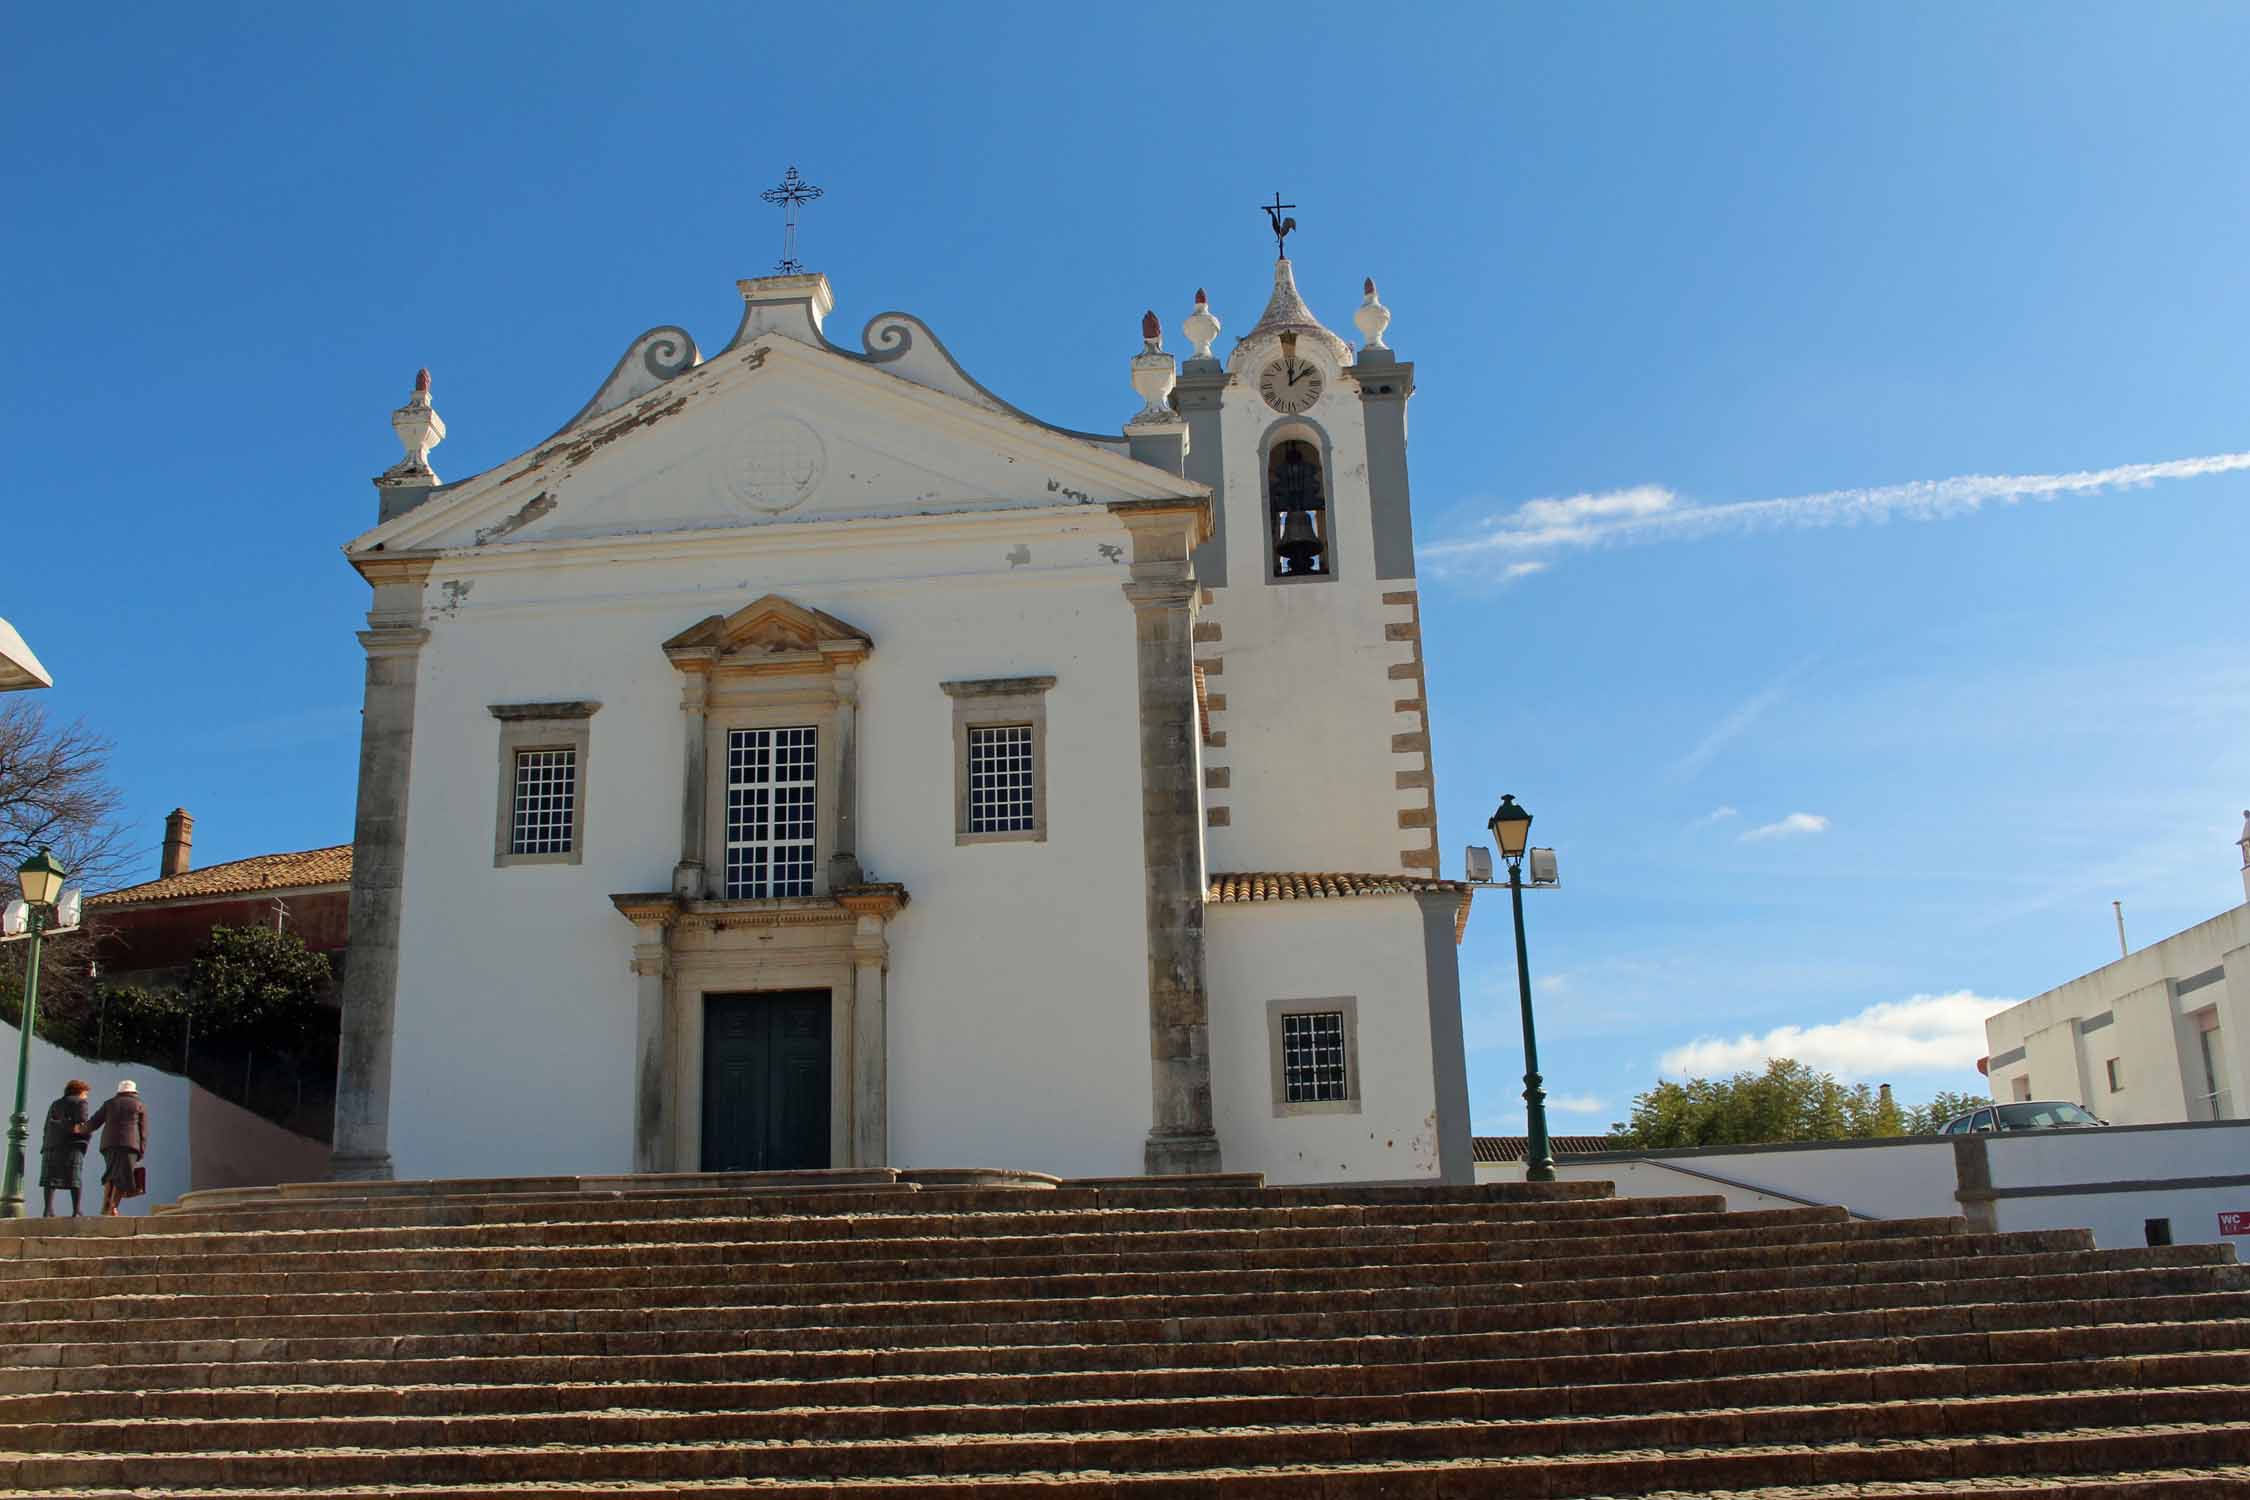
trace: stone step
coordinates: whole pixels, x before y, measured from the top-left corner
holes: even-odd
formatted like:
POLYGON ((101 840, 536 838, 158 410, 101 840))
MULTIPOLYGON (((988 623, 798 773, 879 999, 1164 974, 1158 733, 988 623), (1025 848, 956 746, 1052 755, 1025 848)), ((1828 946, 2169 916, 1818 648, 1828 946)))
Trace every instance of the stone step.
POLYGON ((563 1198, 430 1200, 405 1211, 318 1210, 138 1216, 115 1220, 29 1221, 14 1229, 0 1222, 0 1241, 49 1226, 56 1231, 121 1238, 200 1233, 402 1232, 420 1229, 532 1224, 677 1222, 708 1218, 744 1220, 786 1234, 793 1223, 830 1222, 850 1225, 858 1233, 883 1234, 888 1223, 925 1224, 927 1233, 967 1235, 989 1222, 1084 1223, 1098 1229, 1134 1224, 1177 1229, 1247 1225, 1298 1227, 1367 1223, 1422 1223, 1468 1216, 1611 1218, 1646 1212, 1715 1211, 1725 1206, 1719 1194, 1687 1194, 1645 1199, 1586 1194, 1569 1197, 1502 1195, 1495 1189, 1433 1201, 1210 1202, 1199 1198, 1162 1207, 1072 1193, 980 1195, 949 1193, 821 1198, 781 1194, 750 1196, 701 1193, 668 1199, 574 1194, 563 1198))
POLYGON ((115 1296, 184 1295, 286 1295, 342 1292, 525 1291, 553 1294, 591 1289, 662 1287, 738 1274, 742 1300, 766 1305, 887 1300, 971 1300, 994 1296, 1072 1298, 1161 1293, 1232 1294, 1406 1286, 1544 1282, 1573 1272, 1591 1276, 1658 1277, 1824 1265, 1862 1265, 1864 1279, 1879 1279, 1883 1262, 2090 1250, 2091 1237, 2083 1230, 2041 1230, 1988 1235, 1943 1234, 1684 1249, 1678 1246, 1604 1255, 1594 1240, 1576 1257, 1504 1258, 1505 1247, 1488 1247, 1493 1259, 1429 1262, 1400 1258, 1373 1265, 1256 1267, 1240 1269, 1121 1268, 1113 1258, 1093 1257, 1067 1268, 1010 1267, 1011 1275, 931 1275, 932 1267, 916 1261, 862 1261, 847 1269, 828 1263, 742 1268, 716 1257, 679 1264, 649 1264, 635 1247, 620 1248, 618 1263, 569 1267, 502 1265, 473 1270, 176 1272, 10 1279, 8 1291, 24 1301, 85 1296, 91 1288, 115 1296))
POLYGON ((1683 1320, 1521 1324, 1504 1308, 1489 1316, 1503 1327, 1424 1332, 1410 1328, 1266 1333, 1248 1319, 1213 1339, 1192 1339, 1160 1322, 1133 1339, 1130 1327, 1108 1324, 1029 1325, 1060 1332, 1061 1338, 1023 1342, 1004 1337, 1024 1325, 955 1326, 931 1343, 864 1343, 771 1330, 667 1329, 612 1332, 375 1333, 357 1337, 21 1344, 0 1348, 0 1371, 29 1367, 109 1368, 123 1382, 136 1367, 283 1361, 313 1368, 333 1362, 385 1359, 419 1363, 457 1360, 610 1358, 624 1362, 698 1355, 755 1355, 770 1358, 776 1373, 814 1379, 863 1371, 932 1374, 1213 1364, 1242 1360, 1280 1364, 1372 1363, 1503 1358, 1519 1355, 1684 1350, 1736 1345, 1765 1347, 1937 1333, 1977 1334, 2138 1323, 2250 1323, 2250 1291, 2033 1305, 2020 1302, 1762 1314, 1702 1310, 1683 1320))
MULTIPOLYGON (((655 1294, 647 1286, 599 1285, 533 1289, 494 1287, 379 1292, 294 1290, 281 1295, 180 1292, 118 1295, 105 1278, 71 1283, 72 1296, 0 1301, 0 1341, 28 1339, 26 1325, 91 1320, 119 1325, 144 1320, 391 1315, 409 1319, 448 1314, 729 1309, 770 1326, 996 1321, 1013 1314, 1028 1322, 1091 1315, 1124 1318, 1362 1310, 1375 1307, 1481 1306, 1492 1302, 1609 1300, 1824 1288, 1843 1305, 1878 1305, 1921 1282, 1981 1283, 1976 1299, 2008 1300, 2010 1286, 2039 1297, 2077 1286, 2077 1277, 2151 1271, 2219 1270, 2225 1286, 2247 1273, 2226 1245, 2177 1246, 1795 1264, 1647 1275, 1369 1285, 1207 1293, 1160 1288, 1144 1294, 1053 1297, 1010 1296, 921 1302, 904 1297, 898 1284, 883 1289, 893 1295, 865 1301, 743 1300, 744 1284, 738 1281, 664 1282, 655 1294)), ((2147 1290, 2181 1291, 2173 1282, 2149 1282, 2147 1290)))
MULTIPOLYGON (((1350 1479, 1412 1464, 1473 1467, 1486 1495, 1609 1494, 1814 1482, 1867 1484, 2069 1474, 2090 1469, 2232 1464, 2250 1454, 2250 1425, 2241 1400, 2217 1400, 2226 1416, 2169 1416, 2173 1404, 2133 1391, 2113 1407, 2097 1396, 2064 1398, 2062 1404, 2104 1425, 2011 1430, 1991 1426, 1992 1414, 1969 1416, 1966 1431, 1910 1428, 1826 1435, 1816 1407, 1779 1415, 1802 1418, 1817 1437, 1766 1436, 1748 1414, 1581 1423, 1441 1423, 1335 1428, 1244 1428, 1060 1435, 1006 1434, 943 1441, 714 1441, 491 1448, 464 1443, 367 1451, 330 1443, 316 1448, 221 1453, 0 1455, 0 1482, 22 1489, 227 1487, 626 1482, 747 1484, 761 1479, 807 1481, 1039 1476, 1069 1485, 1071 1475, 1185 1475, 1292 1467, 1322 1471, 1320 1495, 1330 1495, 1329 1470, 1350 1479), (1617 1429, 1622 1442, 1604 1442, 1605 1428, 1617 1429)), ((1882 1411, 1910 1415, 1925 1410, 1909 1403, 1882 1411)))
POLYGON ((119 1266, 151 1274, 195 1266, 215 1272, 320 1261, 340 1267, 472 1268, 489 1265, 599 1263, 624 1244, 690 1261, 722 1255, 735 1263, 892 1259, 940 1255, 963 1264, 1060 1255, 1171 1256, 1177 1255, 1311 1257, 1330 1263, 1364 1250, 1398 1246, 1510 1244, 1534 1254, 1550 1246, 1572 1247, 1592 1238, 1629 1248, 1655 1238, 1689 1245, 1886 1237, 1948 1232, 1960 1226, 1957 1219, 1853 1221, 1841 1210, 1794 1207, 1746 1215, 1715 1212, 1625 1216, 1596 1222, 1531 1220, 1496 1224, 1476 1221, 1362 1229, 1130 1230, 1072 1235, 1064 1227, 1017 1221, 1008 1232, 975 1236, 933 1235, 913 1238, 789 1237, 681 1234, 673 1224, 623 1226, 634 1233, 558 1240, 513 1236, 487 1243, 363 1244, 350 1235, 145 1237, 108 1243, 70 1238, 21 1240, 13 1271, 26 1278, 100 1273, 119 1266))
POLYGON ((244 1316, 126 1318, 111 1310, 78 1320, 0 1324, 0 1364, 49 1361, 10 1353, 73 1344, 94 1363, 124 1363, 101 1352, 122 1345, 146 1350, 150 1359, 171 1363, 183 1343, 288 1341, 292 1350, 380 1338, 416 1358, 429 1339, 577 1335, 600 1353, 603 1340, 617 1334, 754 1335, 757 1346, 778 1349, 1222 1341, 1322 1337, 1389 1337, 1856 1312, 1912 1317, 1927 1331, 2100 1321, 2097 1310, 2127 1307, 2152 1318, 2180 1299, 2228 1295, 2250 1299, 2250 1265, 2214 1265, 2163 1270, 2084 1270, 2062 1275, 1618 1296, 1526 1299, 1515 1287, 1486 1289, 1479 1301, 1440 1297, 1448 1289, 1399 1289, 1391 1301, 1341 1305, 1332 1293, 1297 1311, 1161 1307, 1133 1317, 1095 1302, 1023 1304, 1000 1298, 973 1305, 989 1310, 982 1319, 959 1319, 955 1304, 895 1305, 888 1321, 836 1319, 834 1307, 784 1308, 654 1301, 628 1308, 332 1313, 301 1312, 244 1316))
POLYGON ((786 1413, 808 1422, 829 1413, 890 1413, 884 1433, 1017 1430, 1084 1430, 1253 1425, 1287 1421, 1344 1422, 1531 1419, 1726 1408, 1999 1396, 2100 1389, 2157 1389, 2250 1383, 2250 1348, 2023 1363, 1786 1369, 1681 1380, 1480 1386, 1474 1382, 1329 1395, 1319 1371, 1302 1367, 1256 1369, 1245 1387, 1220 1389, 1207 1372, 1177 1372, 1198 1389, 1155 1393, 1157 1371, 1126 1394, 1044 1399, 1020 1380, 904 1379, 870 1384, 890 1401, 848 1403, 838 1383, 665 1381, 453 1386, 411 1385, 88 1391, 0 1397, 0 1448, 38 1448, 18 1431, 44 1427, 63 1434, 84 1422, 148 1422, 168 1432, 234 1422, 410 1417, 563 1416, 587 1412, 786 1413))
MULTIPOLYGON (((1945 1237, 1971 1255, 1990 1246, 1995 1237, 1963 1235, 1954 1220, 1830 1221, 1731 1227, 1720 1217, 1678 1216, 1611 1232, 1487 1235, 1465 1225, 1448 1238, 1400 1240, 1373 1246, 1238 1247, 1205 1250, 1142 1248, 1129 1236, 1115 1236, 1106 1249, 1054 1250, 1042 1236, 1024 1236, 970 1249, 944 1241, 715 1242, 680 1244, 659 1240, 551 1247, 525 1246, 487 1249, 296 1252, 280 1246, 268 1252, 25 1259, 11 1267, 9 1289, 93 1277, 108 1285, 122 1278, 265 1276, 284 1279, 311 1271, 330 1276, 414 1273, 460 1277, 631 1267, 650 1274, 677 1267, 753 1267, 763 1279, 864 1281, 921 1271, 936 1261, 958 1279, 1149 1271, 1350 1269, 1371 1264, 1550 1260, 1575 1265, 1590 1256, 1653 1255, 1689 1262, 1699 1254, 1750 1248, 1773 1255, 1945 1237)), ((2031 1231, 2070 1236, 2084 1243, 2084 1231, 2031 1231)))
MULTIPOLYGON (((1456 1381, 1520 1381, 1528 1370, 1567 1367, 1594 1381, 1694 1378, 1796 1368, 1841 1368, 1861 1362, 2005 1363, 2250 1347, 2250 1320, 2233 1317, 1917 1333, 1911 1316, 1840 1314, 1826 1317, 1397 1338, 1238 1341, 1227 1345, 1141 1344, 784 1351, 740 1347, 740 1339, 612 1335, 590 1341, 549 1335, 484 1341, 508 1352, 470 1352, 457 1340, 411 1355, 391 1340, 322 1341, 318 1350, 289 1342, 186 1344, 175 1362, 90 1363, 83 1348, 49 1346, 32 1354, 58 1362, 0 1365, 0 1395, 111 1389, 197 1389, 217 1386, 443 1384, 676 1380, 789 1381, 838 1392, 885 1380, 962 1381, 954 1400, 1004 1399, 975 1394, 981 1382, 1023 1380, 1070 1394, 1026 1395, 1027 1400, 1074 1399, 1115 1389, 1118 1377, 1164 1372, 1153 1392, 1228 1390, 1253 1367, 1333 1371, 1302 1392, 1414 1389, 1434 1371, 1451 1371, 1456 1381), (1196 1371, 1217 1376, 1215 1384, 1197 1384, 1196 1371)), ((815 1404, 863 1404, 868 1398, 843 1393, 815 1404)))
MULTIPOLYGON (((1542 1496, 1549 1500, 1602 1500, 1580 1489, 1495 1488, 1480 1464, 1368 1464, 1347 1470, 1280 1467, 1256 1471, 1231 1469, 1158 1476, 1074 1474, 1001 1483, 982 1477, 800 1484, 757 1482, 647 1487, 615 1482, 384 1486, 380 1495, 409 1500, 672 1500, 687 1494, 718 1500, 932 1500, 933 1496, 975 1496, 979 1500, 1183 1500, 1220 1495, 1262 1500, 1481 1500, 1488 1496, 1542 1496)), ((2250 1480, 2250 1465, 2233 1464, 2025 1478, 1968 1476, 1869 1488, 1858 1483, 1709 1488, 1695 1492, 1694 1500, 1946 1500, 1967 1494, 2001 1500, 2205 1500, 2238 1494, 2250 1480)), ((237 1500, 250 1493, 273 1500, 372 1500, 368 1488, 308 1489, 293 1487, 254 1490, 171 1490, 165 1500, 237 1500)), ((74 1490, 67 1500, 148 1500, 148 1490, 74 1490)), ((50 1491, 0 1490, 10 1500, 63 1500, 50 1491)), ((1643 1489, 1637 1492, 1687 1500, 1686 1492, 1643 1489)))
MULTIPOLYGON (((2250 1387, 2220 1382, 2163 1389, 2079 1383, 2051 1393, 1925 1395, 1885 1400, 1808 1400, 1800 1387, 1769 1379, 1759 1401, 1713 1401, 1707 1388, 1673 1387, 1674 1406, 1496 1414, 1476 1391, 1445 1391, 1413 1397, 1217 1398, 1185 1403, 1096 1403, 1054 1406, 959 1405, 670 1411, 635 1410, 626 1402, 544 1414, 365 1414, 164 1421, 141 1418, 21 1424, 0 1430, 0 1461, 37 1453, 164 1454, 289 1452, 308 1449, 503 1448, 572 1444, 599 1447, 668 1444, 862 1444, 874 1453, 901 1440, 1094 1437, 1290 1430, 1334 1435, 1367 1433, 1395 1435, 1398 1457, 1441 1455, 1419 1446, 1435 1428, 1454 1435, 1441 1456, 1461 1457, 1875 1438, 1905 1441, 1955 1434, 2020 1432, 2149 1422, 2250 1420, 2250 1387)), ((831 1462, 836 1473, 896 1473, 901 1454, 862 1468, 845 1448, 831 1462)))
POLYGON ((869 1214, 893 1211, 955 1213, 1112 1210, 1136 1211, 1246 1209, 1269 1214, 1307 1207, 1419 1207, 1498 1202, 1541 1203, 1614 1199, 1612 1183, 1594 1181, 1463 1185, 1420 1184, 1266 1187, 1237 1178, 1230 1186, 1199 1186, 1191 1179, 1141 1180, 1095 1186, 1064 1183, 1043 1193, 976 1185, 854 1184, 843 1190, 805 1190, 781 1186, 653 1192, 551 1189, 306 1198, 295 1196, 295 1189, 336 1184, 293 1185, 291 1195, 203 1207, 189 1200, 137 1220, 147 1226, 207 1218, 244 1227, 284 1227, 298 1215, 310 1222, 332 1214, 361 1224, 410 1223, 429 1213, 562 1209, 574 1204, 604 1204, 617 1214, 639 1213, 642 1205, 692 1201, 723 1202, 731 1198, 748 1214, 869 1214))

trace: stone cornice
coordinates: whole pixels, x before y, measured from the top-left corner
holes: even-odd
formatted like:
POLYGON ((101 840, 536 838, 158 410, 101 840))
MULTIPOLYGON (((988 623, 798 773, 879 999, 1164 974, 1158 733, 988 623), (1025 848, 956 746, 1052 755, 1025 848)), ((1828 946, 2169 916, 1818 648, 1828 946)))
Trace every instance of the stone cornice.
POLYGON ((667 892, 613 893, 609 899, 619 912, 637 925, 658 925, 669 927, 678 917, 681 904, 678 898, 667 892))
POLYGON ((1414 394, 1414 365, 1406 360, 1383 364, 1362 363, 1345 372, 1358 383, 1362 401, 1404 401, 1414 394))
POLYGON ((939 683, 941 690, 949 697, 970 699, 996 697, 1013 697, 1045 692, 1055 687, 1057 679, 1054 675, 1033 676, 949 681, 939 683))
POLYGON ((1198 543, 1209 539, 1213 531, 1213 507, 1208 496, 1192 499, 1154 498, 1109 502, 1107 508, 1129 529, 1135 531, 1161 530, 1169 523, 1177 521, 1191 526, 1193 542, 1198 543))
POLYGON ((601 708, 600 702, 586 700, 503 704, 488 705, 488 710, 495 719, 505 722, 555 720, 581 720, 589 718, 601 708))
POLYGON ((423 551, 377 552, 353 554, 347 552, 347 560, 370 585, 419 584, 425 581, 441 554, 435 550, 423 551))
POLYGON ((430 632, 424 627, 388 627, 361 631, 356 634, 368 656, 409 656, 417 654, 429 638, 430 632))
POLYGON ((886 920, 895 915, 909 903, 910 897, 902 883, 884 882, 841 887, 835 893, 835 899, 840 906, 857 916, 873 916, 886 920))

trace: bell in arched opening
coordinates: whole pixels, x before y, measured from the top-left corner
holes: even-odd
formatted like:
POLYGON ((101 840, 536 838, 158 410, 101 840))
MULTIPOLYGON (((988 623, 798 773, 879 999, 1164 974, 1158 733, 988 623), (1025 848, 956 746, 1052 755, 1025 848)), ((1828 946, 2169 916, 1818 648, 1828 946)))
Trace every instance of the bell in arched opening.
POLYGON ((1325 492, 1318 453, 1310 443, 1292 440, 1276 444, 1269 455, 1267 481, 1270 523, 1278 528, 1275 544, 1275 575, 1287 577, 1325 574, 1328 570, 1325 539, 1325 492))

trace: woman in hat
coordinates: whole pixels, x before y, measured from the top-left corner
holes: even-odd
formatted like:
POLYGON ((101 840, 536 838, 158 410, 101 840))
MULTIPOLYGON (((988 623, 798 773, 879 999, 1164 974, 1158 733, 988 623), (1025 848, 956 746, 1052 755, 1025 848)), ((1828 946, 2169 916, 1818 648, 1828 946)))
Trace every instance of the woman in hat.
POLYGON ((138 1097, 137 1084, 130 1079, 119 1082, 116 1095, 99 1108, 85 1124, 89 1133, 98 1127, 102 1132, 100 1147, 105 1160, 103 1216, 115 1216, 123 1199, 137 1195, 136 1171, 146 1151, 148 1139, 148 1114, 138 1097))
POLYGON ((55 1216, 55 1194, 58 1189, 69 1190, 72 1217, 80 1216, 83 1164, 89 1143, 85 1129, 91 1085, 76 1079, 69 1081, 62 1096, 51 1105, 44 1121, 40 1163, 40 1184, 44 1193, 44 1215, 55 1216))

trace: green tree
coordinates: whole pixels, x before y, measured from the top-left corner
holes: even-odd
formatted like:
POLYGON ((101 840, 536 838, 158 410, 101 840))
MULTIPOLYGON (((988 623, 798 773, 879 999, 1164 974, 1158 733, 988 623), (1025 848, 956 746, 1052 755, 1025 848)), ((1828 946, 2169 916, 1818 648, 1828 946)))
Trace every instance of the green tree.
POLYGON ((1934 1134, 1952 1119, 1994 1102, 1984 1095, 1939 1091, 1928 1104, 1908 1111, 1905 1117, 1905 1132, 1909 1134, 1934 1134))
POLYGON ((1612 1126, 1612 1132, 1630 1146, 1648 1149, 1892 1137, 1917 1131, 1917 1123, 1958 1096, 1941 1095, 1934 1104, 1908 1112, 1864 1084, 1844 1085, 1830 1075, 1791 1059, 1771 1059, 1762 1071, 1745 1071, 1723 1079, 1693 1078, 1680 1082, 1665 1080, 1635 1098, 1630 1120, 1612 1126))
POLYGON ((278 1052, 296 1052, 314 1033, 320 1001, 332 978, 327 957, 310 951, 297 934, 260 927, 214 927, 192 961, 184 996, 199 1031, 213 1040, 238 1041, 278 1052))

